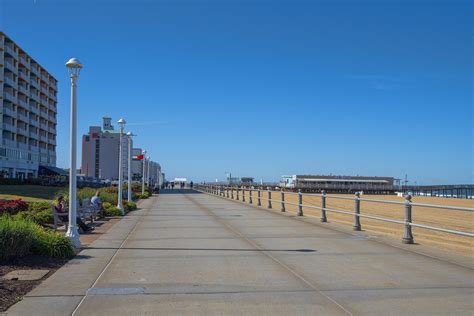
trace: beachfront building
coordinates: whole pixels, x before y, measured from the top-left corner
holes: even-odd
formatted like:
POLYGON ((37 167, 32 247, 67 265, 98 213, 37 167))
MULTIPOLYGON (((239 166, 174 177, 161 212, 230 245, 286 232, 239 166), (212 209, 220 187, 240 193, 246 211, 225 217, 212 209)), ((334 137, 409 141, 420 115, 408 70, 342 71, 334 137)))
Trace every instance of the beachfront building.
POLYGON ((17 178, 37 178, 39 165, 54 167, 56 163, 56 134, 57 112, 57 80, 10 38, 0 31, 0 177, 17 178))
MULTIPOLYGON (((90 126, 88 134, 82 136, 82 149, 81 172, 84 176, 104 180, 117 180, 119 171, 119 154, 120 134, 119 130, 114 128, 111 117, 103 117, 102 126, 90 126)), ((138 160, 137 158, 142 152, 142 148, 133 148, 133 137, 132 140, 132 164, 131 168, 133 181, 141 181, 142 177, 144 159, 138 160)), ((162 184, 161 167, 157 162, 152 161, 146 164, 146 172, 149 172, 149 178, 150 184, 162 184)), ((127 179, 128 173, 128 160, 129 156, 128 149, 128 138, 124 135, 122 139, 122 162, 124 179, 127 179)))
POLYGON ((279 186, 291 189, 299 189, 311 191, 316 190, 324 190, 332 192, 353 192, 357 191, 374 192, 393 192, 395 189, 393 177, 352 176, 321 175, 293 175, 289 176, 283 176, 279 186))
MULTIPOLYGON (((110 117, 103 117, 102 127, 100 126, 90 126, 88 134, 82 136, 82 150, 81 173, 88 177, 105 180, 117 180, 118 176, 119 164, 118 160, 119 154, 120 134, 119 130, 114 129, 110 117)), ((123 159, 122 163, 125 168, 129 165, 127 163, 128 151, 128 142, 127 137, 122 137, 123 159)))

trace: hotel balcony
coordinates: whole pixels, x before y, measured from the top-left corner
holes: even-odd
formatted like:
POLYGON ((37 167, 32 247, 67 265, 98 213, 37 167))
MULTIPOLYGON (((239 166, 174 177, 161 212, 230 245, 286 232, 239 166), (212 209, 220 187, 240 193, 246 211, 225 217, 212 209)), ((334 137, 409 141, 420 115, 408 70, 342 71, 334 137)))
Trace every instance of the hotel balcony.
POLYGON ((26 81, 29 81, 30 80, 28 75, 25 71, 19 70, 18 72, 18 76, 26 81))
POLYGON ((16 59, 18 59, 18 54, 14 49, 14 48, 9 45, 5 45, 5 52, 7 53, 16 59))
POLYGON ((31 111, 29 112, 35 113, 33 114, 39 115, 39 111, 37 107, 31 104, 30 105, 29 110, 31 111))
POLYGON ((36 126, 34 127, 39 127, 39 123, 40 125, 39 121, 35 120, 34 120, 30 118, 29 123, 31 125, 36 126))
POLYGON ((17 142, 14 141, 9 139, 3 139, 3 145, 14 148, 17 148, 17 142))
POLYGON ((37 139, 38 139, 38 135, 35 131, 31 131, 31 129, 29 133, 30 138, 37 139))
POLYGON ((38 81, 32 80, 31 79, 30 84, 37 89, 41 88, 40 87, 38 83, 36 82, 38 81))
POLYGON ((31 72, 34 73, 38 78, 40 75, 40 73, 36 65, 32 65, 31 68, 31 72))
POLYGON ((48 125, 43 123, 40 123, 40 128, 46 131, 48 131, 48 125))
POLYGON ((49 151, 45 148, 40 147, 40 151, 39 149, 40 153, 44 154, 47 154, 48 152, 49 151))
POLYGON ((17 104, 25 109, 29 110, 29 106, 28 102, 27 102, 24 100, 20 98, 18 98, 18 100, 17 104))
POLYGON ((18 70, 17 69, 10 61, 6 60, 4 62, 5 68, 11 71, 16 74, 18 74, 18 70))
POLYGON ((29 148, 28 144, 23 143, 19 142, 18 144, 18 148, 26 150, 29 150, 29 148))
POLYGON ((49 92, 47 88, 42 86, 41 87, 41 93, 42 91, 45 95, 49 95, 49 92))
POLYGON ((18 90, 28 96, 29 95, 27 87, 21 86, 23 85, 18 85, 18 90))
POLYGON ((3 123, 3 129, 9 131, 13 133, 16 133, 17 129, 16 126, 13 125, 9 123, 3 123))
POLYGON ((56 140, 53 138, 48 138, 48 143, 54 145, 56 145, 56 140))
POLYGON ((29 62, 24 57, 20 56, 19 58, 19 62, 24 65, 28 67, 29 67, 29 62))
POLYGON ((55 116, 51 115, 49 115, 49 121, 54 122, 52 123, 57 123, 56 118, 55 116))
POLYGON ((26 115, 19 113, 18 112, 17 117, 18 119, 24 122, 29 123, 29 119, 26 115))
POLYGON ((50 80, 49 85, 54 91, 57 91, 57 83, 53 81, 50 80))
POLYGON ((53 102, 52 104, 50 101, 49 105, 49 109, 54 110, 52 111, 57 112, 57 107, 55 103, 53 102))
POLYGON ((48 137, 46 136, 40 135, 39 137, 40 141, 47 143, 48 141, 48 137))
POLYGON ((11 87, 15 89, 17 89, 18 85, 17 84, 13 79, 6 76, 4 78, 5 83, 11 87))
POLYGON ((14 103, 16 104, 17 102, 17 97, 8 92, 4 91, 4 99, 14 103))
POLYGON ((49 94, 48 94, 51 99, 55 101, 57 100, 56 95, 53 93, 49 92, 49 94))
POLYGON ((48 153, 50 157, 55 157, 56 156, 56 152, 53 150, 48 150, 48 153))
POLYGON ((40 110, 40 117, 41 117, 47 120, 49 119, 49 117, 48 113, 40 110))
POLYGON ((30 91, 30 98, 31 98, 36 101, 39 102, 40 102, 40 96, 39 98, 38 94, 35 93, 30 91))
POLYGON ((48 127, 48 132, 53 133, 51 134, 56 134, 56 129, 52 127, 48 127))
POLYGON ((48 83, 49 81, 48 75, 47 75, 43 73, 41 73, 40 77, 44 82, 48 83))
POLYGON ((15 118, 17 116, 17 112, 12 109, 9 108, 5 106, 3 108, 3 113, 11 117, 15 118))
POLYGON ((22 128, 18 127, 17 130, 17 134, 21 135, 26 136, 28 137, 29 135, 29 131, 28 133, 27 129, 22 128))

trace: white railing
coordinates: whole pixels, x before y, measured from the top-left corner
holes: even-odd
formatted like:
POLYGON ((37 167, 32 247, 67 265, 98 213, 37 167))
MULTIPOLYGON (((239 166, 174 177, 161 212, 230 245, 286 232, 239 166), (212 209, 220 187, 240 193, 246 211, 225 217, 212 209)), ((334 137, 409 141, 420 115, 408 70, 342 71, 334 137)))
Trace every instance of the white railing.
POLYGON ((353 228, 357 231, 361 230, 360 218, 365 218, 373 220, 398 224, 404 226, 403 243, 410 244, 414 243, 412 231, 412 227, 469 237, 474 237, 474 231, 463 231, 455 229, 449 229, 432 225, 428 225, 415 222, 412 219, 412 212, 414 207, 418 208, 425 207, 441 209, 448 211, 452 210, 470 212, 474 212, 474 208, 431 204, 415 203, 411 201, 411 195, 405 195, 405 202, 361 198, 359 193, 357 192, 354 197, 329 195, 324 192, 320 194, 296 192, 292 192, 271 190, 270 187, 266 190, 257 189, 245 187, 233 187, 214 185, 195 185, 198 191, 216 195, 223 197, 237 200, 248 201, 249 204, 254 204, 253 199, 256 198, 257 202, 257 206, 262 206, 262 200, 266 201, 268 210, 273 208, 272 203, 276 203, 280 204, 282 213, 286 211, 286 205, 297 206, 297 216, 304 216, 304 209, 308 209, 319 210, 321 215, 320 222, 327 222, 327 213, 338 213, 353 216, 353 228), (361 207, 361 200, 365 203, 379 203, 403 206, 405 210, 404 219, 397 219, 378 216, 363 213, 361 207), (328 199, 350 200, 354 200, 354 207, 353 211, 326 207, 328 199), (320 206, 305 204, 303 203, 304 196, 318 197, 322 200, 320 206), (297 203, 285 201, 286 195, 297 195, 297 203), (272 194, 279 194, 281 199, 276 199, 272 198, 272 194))

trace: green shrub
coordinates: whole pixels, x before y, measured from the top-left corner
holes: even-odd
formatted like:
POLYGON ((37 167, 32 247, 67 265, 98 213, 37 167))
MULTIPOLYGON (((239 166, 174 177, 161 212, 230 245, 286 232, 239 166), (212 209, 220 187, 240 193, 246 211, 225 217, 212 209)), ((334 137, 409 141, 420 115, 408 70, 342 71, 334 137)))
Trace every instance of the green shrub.
POLYGON ((71 242, 68 238, 61 234, 53 231, 48 231, 37 227, 33 245, 31 251, 36 254, 44 256, 52 257, 69 258, 74 256, 75 252, 72 246, 71 242))
POLYGON ((109 208, 106 208, 106 212, 105 210, 106 216, 121 216, 121 213, 119 208, 114 206, 113 206, 109 208))
POLYGON ((28 202, 28 211, 37 212, 45 211, 46 210, 51 211, 52 204, 49 202, 28 202))
POLYGON ((22 220, 17 220, 10 216, 0 216, 0 259, 5 260, 14 257, 21 257, 29 253, 33 244, 38 225, 30 221, 22 220))
POLYGON ((146 199, 150 197, 150 196, 149 192, 145 191, 144 194, 137 194, 136 197, 138 199, 146 199))
POLYGON ((125 203, 125 207, 128 212, 131 211, 136 210, 137 208, 136 203, 132 201, 128 201, 125 203))
POLYGON ((34 211, 30 211, 20 212, 14 216, 16 220, 17 219, 26 220, 32 221, 43 226, 47 224, 51 224, 55 221, 54 220, 53 214, 51 209, 47 209, 49 210, 44 210, 36 212, 34 211))

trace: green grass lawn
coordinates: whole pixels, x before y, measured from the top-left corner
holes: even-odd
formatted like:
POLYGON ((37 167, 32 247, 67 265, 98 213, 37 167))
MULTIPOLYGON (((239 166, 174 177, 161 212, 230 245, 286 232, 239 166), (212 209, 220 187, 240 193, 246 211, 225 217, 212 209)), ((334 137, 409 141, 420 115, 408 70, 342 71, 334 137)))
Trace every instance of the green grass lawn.
POLYGON ((53 187, 34 185, 0 185, 0 199, 5 199, 9 200, 16 199, 21 199, 25 201, 51 201, 57 196, 60 191, 64 191, 68 188, 64 187, 53 187))

